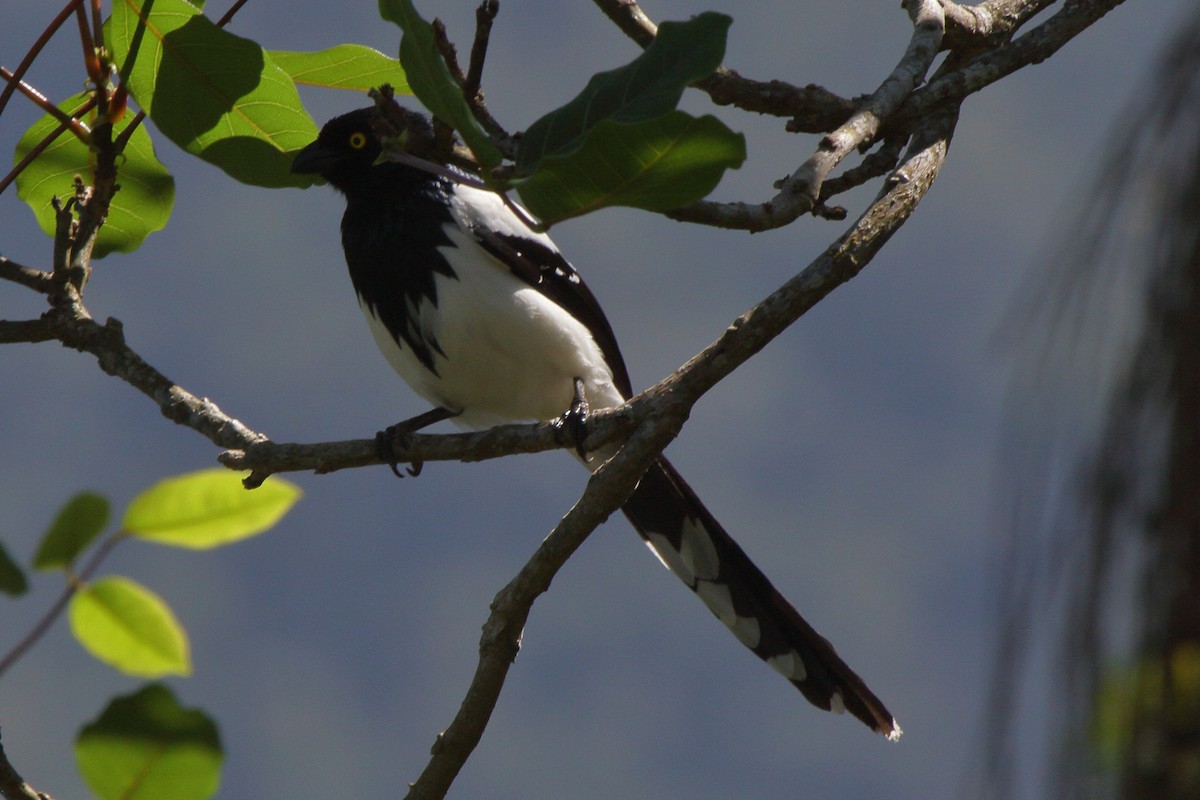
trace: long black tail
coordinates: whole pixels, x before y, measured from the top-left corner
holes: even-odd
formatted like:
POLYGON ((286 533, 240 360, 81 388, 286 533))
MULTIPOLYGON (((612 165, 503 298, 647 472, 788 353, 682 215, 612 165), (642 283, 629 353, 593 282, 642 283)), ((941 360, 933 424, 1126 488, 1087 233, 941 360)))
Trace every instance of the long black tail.
POLYGON ((711 514, 668 461, 661 457, 648 471, 622 509, 642 537, 668 568, 687 584, 743 644, 797 687, 813 705, 839 713, 846 710, 876 731, 895 741, 902 732, 894 718, 854 671, 842 661, 828 641, 816 632, 778 591, 711 514))

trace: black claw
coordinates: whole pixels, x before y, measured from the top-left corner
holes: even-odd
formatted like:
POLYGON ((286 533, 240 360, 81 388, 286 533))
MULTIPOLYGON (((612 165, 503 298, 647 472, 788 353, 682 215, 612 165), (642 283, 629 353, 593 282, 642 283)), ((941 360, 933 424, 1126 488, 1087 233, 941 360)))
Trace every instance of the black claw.
POLYGON ((377 433, 375 437, 375 448, 376 454, 381 461, 387 464, 396 477, 401 479, 405 476, 400 472, 393 444, 393 439, 399 432, 395 431, 394 426, 377 433))
POLYGON ((566 435, 575 445, 576 452, 585 463, 591 460, 583 445, 589 432, 588 420, 590 409, 585 394, 583 381, 579 378, 575 378, 572 404, 555 422, 556 427, 566 435))
MULTIPOLYGON (((388 465, 395 476, 402 479, 404 476, 398 468, 398 460, 395 453, 395 443, 401 443, 401 449, 407 449, 412 435, 423 428, 443 420, 456 416, 458 412, 439 407, 391 426, 377 433, 375 437, 375 446, 376 454, 382 462, 388 465)), ((420 475, 424 462, 420 460, 414 460, 405 469, 406 474, 413 477, 420 475)))

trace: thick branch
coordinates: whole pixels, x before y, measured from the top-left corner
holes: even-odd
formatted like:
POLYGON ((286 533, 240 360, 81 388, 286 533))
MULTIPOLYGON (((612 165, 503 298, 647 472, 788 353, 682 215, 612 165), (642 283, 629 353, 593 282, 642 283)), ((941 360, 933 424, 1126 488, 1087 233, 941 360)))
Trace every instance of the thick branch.
POLYGON ((650 464, 677 433, 684 420, 682 416, 653 418, 630 439, 620 452, 593 474, 581 498, 547 537, 517 575, 495 597, 481 636, 477 669, 455 718, 433 745, 431 759, 407 795, 407 800, 441 799, 480 740, 496 704, 509 669, 519 650, 523 629, 535 599, 548 589, 554 576, 592 531, 625 502, 650 464))
POLYGON ((7 800, 53 800, 49 795, 37 791, 28 784, 24 780, 9 761, 1 744, 0 746, 0 796, 7 800))
POLYGON ((192 428, 221 448, 244 448, 266 438, 224 413, 210 399, 198 397, 184 390, 142 359, 125 341, 120 321, 110 319, 102 325, 94 321, 78 301, 58 305, 36 320, 12 322, 0 320, 0 343, 58 341, 65 346, 94 355, 103 371, 124 381, 154 401, 164 416, 177 423, 192 428))

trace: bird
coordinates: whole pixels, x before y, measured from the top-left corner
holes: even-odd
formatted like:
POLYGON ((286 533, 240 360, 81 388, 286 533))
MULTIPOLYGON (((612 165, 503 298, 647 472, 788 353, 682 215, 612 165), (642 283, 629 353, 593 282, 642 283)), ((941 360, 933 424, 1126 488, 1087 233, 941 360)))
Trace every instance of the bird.
MULTIPOLYGON (((373 128, 374 107, 349 112, 328 120, 314 141, 295 154, 292 172, 319 176, 346 198, 340 237, 352 284, 374 339, 387 361, 416 394, 433 405, 408 430, 445 418, 472 430, 505 423, 569 418, 572 410, 616 407, 633 395, 630 378, 612 329, 596 297, 546 233, 535 230, 519 206, 449 165, 432 171, 388 158, 373 128)), ((647 546, 745 646, 796 687, 816 707, 838 713, 848 712, 878 733, 896 741, 902 732, 892 714, 833 648, 783 596, 718 521, 665 457, 657 457, 621 509, 647 546)), ((594 470, 607 454, 593 454, 588 466, 594 470)))

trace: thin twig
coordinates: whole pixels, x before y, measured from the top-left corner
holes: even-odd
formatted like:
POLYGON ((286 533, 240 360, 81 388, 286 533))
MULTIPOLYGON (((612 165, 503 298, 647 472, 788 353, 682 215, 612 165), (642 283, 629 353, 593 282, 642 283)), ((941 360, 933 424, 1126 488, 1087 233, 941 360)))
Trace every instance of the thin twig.
POLYGON ((822 139, 816 152, 784 183, 780 195, 795 199, 804 214, 818 200, 822 185, 829 174, 845 157, 873 141, 883 121, 890 116, 921 82, 939 51, 944 27, 944 18, 938 0, 908 0, 907 6, 914 25, 913 34, 905 53, 896 66, 875 92, 871 94, 848 121, 822 139))
POLYGON ((463 86, 464 96, 468 98, 468 102, 479 95, 481 89, 482 77, 492 25, 499 10, 499 0, 483 0, 476 11, 476 26, 475 35, 471 50, 469 64, 463 86))
MULTIPOLYGON (((1068 3, 1053 16, 1031 31, 970 60, 964 66, 944 72, 913 92, 886 121, 881 130, 885 136, 914 129, 926 117, 943 105, 956 105, 968 96, 1020 69, 1043 61, 1124 0, 1097 0, 1091 3, 1068 3)), ((690 206, 668 212, 666 216, 678 220, 727 228, 758 231, 780 227, 793 221, 800 215, 803 202, 782 191, 769 201, 756 204, 740 202, 724 203, 701 201, 690 206)), ((1023 15, 1040 6, 1036 0, 1030 0, 1019 7, 1023 15)), ((1005 7, 1017 8, 1015 2, 1005 7)))
POLYGON ((489 134, 493 141, 510 159, 514 153, 514 145, 511 134, 497 121, 486 106, 482 89, 482 77, 492 26, 499 11, 499 0, 483 0, 476 11, 476 29, 471 51, 468 69, 463 85, 463 94, 475 117, 489 134))
POLYGON ((34 160, 60 136, 68 130, 68 125, 60 124, 48 135, 27 152, 0 181, 0 194, 4 191, 24 170, 34 160))
POLYGON ((20 91, 49 115, 57 119, 81 140, 85 144, 91 144, 91 130, 83 123, 76 119, 74 115, 85 113, 95 104, 86 103, 70 115, 59 108, 33 86, 18 78, 4 67, 0 67, 0 77, 20 91))
MULTIPOLYGON (((792 118, 794 124, 808 132, 825 132, 843 123, 855 110, 855 103, 816 85, 800 87, 779 80, 761 81, 745 78, 732 69, 722 66, 712 75, 696 83, 695 87, 707 93, 716 105, 731 105, 750 112, 792 118)), ((596 6, 624 33, 643 48, 648 47, 657 34, 657 26, 642 10, 635 0, 593 0, 596 6)))
POLYGON ((647 48, 657 35, 658 26, 645 14, 635 0, 594 0, 595 5, 624 33, 642 48, 647 48))
POLYGON ((225 27, 245 4, 249 0, 235 0, 231 7, 224 13, 220 19, 215 23, 217 27, 225 27))
POLYGON ((48 610, 15 646, 0 659, 0 677, 32 647, 33 647, 61 615, 68 602, 95 572, 115 546, 126 537, 120 532, 107 537, 99 544, 86 564, 75 576, 69 577, 62 591, 48 610))
POLYGON ((466 79, 457 58, 457 50, 454 44, 449 40, 447 30, 443 21, 439 18, 434 18, 431 24, 435 45, 443 61, 450 72, 452 77, 461 89, 466 79))
POLYGON ((0 279, 7 280, 21 285, 43 294, 48 294, 52 289, 53 280, 51 274, 22 265, 4 256, 0 256, 0 279))
POLYGON ((12 94, 16 87, 16 82, 22 78, 38 55, 44 47, 72 13, 81 0, 70 0, 67 4, 40 34, 15 70, 11 73, 15 80, 10 80, 0 92, 0 115, 2 115, 12 94))
POLYGON ((82 2, 77 2, 74 6, 76 20, 82 49, 83 61, 89 79, 99 84, 102 79, 99 73, 97 46, 93 37, 87 10, 82 2))
POLYGON ((93 45, 97 48, 104 48, 103 27, 103 13, 101 5, 101 0, 91 0, 92 37, 93 45))
POLYGON ((878 132, 883 121, 900 106, 924 76, 939 50, 944 21, 938 0, 913 0, 909 6, 914 25, 913 35, 903 57, 879 87, 844 124, 822 139, 817 151, 789 177, 783 181, 775 197, 763 204, 701 202, 668 212, 667 216, 677 220, 758 231, 783 226, 812 210, 821 195, 822 184, 831 170, 853 151, 869 143, 878 132))

